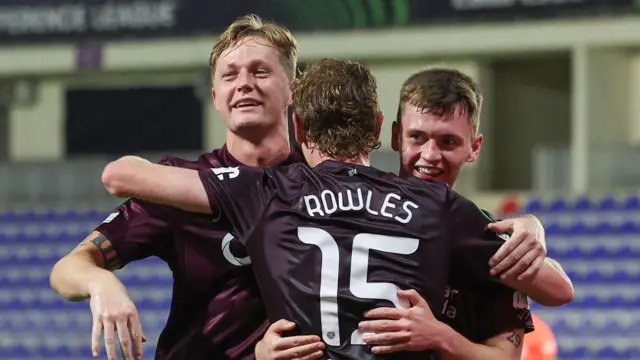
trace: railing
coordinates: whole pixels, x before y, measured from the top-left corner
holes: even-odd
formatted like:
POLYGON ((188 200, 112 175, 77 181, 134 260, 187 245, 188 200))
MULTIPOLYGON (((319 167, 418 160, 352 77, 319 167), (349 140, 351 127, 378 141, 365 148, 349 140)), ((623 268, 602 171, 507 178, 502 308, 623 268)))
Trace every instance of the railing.
MULTIPOLYGON (((637 189, 640 185, 640 148, 625 146, 591 146, 589 157, 589 189, 596 191, 608 191, 616 189, 637 189)), ((533 150, 533 191, 540 193, 566 191, 570 190, 571 172, 571 159, 569 147, 540 146, 533 150)))
MULTIPOLYGON (((22 163, 0 164, 0 207, 5 209, 43 207, 63 208, 74 207, 98 207, 107 209, 117 202, 104 188, 101 181, 101 174, 104 167, 112 158, 106 157, 89 157, 69 160, 62 162, 28 162, 22 163)), ((372 157, 372 164, 384 171, 397 172, 398 166, 398 153, 387 151, 377 151, 372 157)), ((195 159, 199 154, 183 153, 176 155, 188 159, 195 159)), ((151 154, 142 156, 153 161, 160 159, 163 155, 151 154)))

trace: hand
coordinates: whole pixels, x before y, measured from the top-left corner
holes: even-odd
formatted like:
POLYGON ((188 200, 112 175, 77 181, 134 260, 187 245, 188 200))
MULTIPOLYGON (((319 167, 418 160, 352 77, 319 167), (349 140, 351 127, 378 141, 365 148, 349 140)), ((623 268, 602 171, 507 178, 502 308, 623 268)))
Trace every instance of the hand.
POLYGON ((117 331, 124 360, 132 360, 132 350, 136 360, 142 359, 142 343, 147 341, 143 334, 137 309, 129 297, 124 286, 115 275, 109 273, 99 280, 98 284, 91 293, 90 306, 93 317, 93 324, 91 345, 93 356, 97 357, 100 353, 100 336, 103 330, 106 353, 109 360, 117 360, 115 344, 115 331, 117 331))
POLYGON ((311 360, 318 359, 323 356, 324 344, 319 337, 314 335, 302 336, 282 337, 282 333, 291 330, 295 328, 295 323, 285 320, 279 320, 270 326, 262 340, 256 345, 255 352, 256 360, 311 360))
POLYGON ((492 231, 501 234, 511 234, 510 238, 504 244, 491 259, 489 263, 492 275, 500 275, 503 280, 515 278, 519 280, 532 280, 541 268, 546 257, 546 249, 544 228, 536 217, 531 215, 527 215, 517 218, 504 220, 489 224, 488 228, 492 231))
POLYGON ((435 318, 426 301, 414 290, 402 290, 397 293, 400 298, 407 300, 411 304, 411 308, 377 308, 366 313, 365 318, 374 319, 359 323, 359 331, 371 334, 364 335, 363 339, 365 343, 372 346, 372 352, 376 354, 384 354, 402 351, 423 351, 429 349, 435 349, 439 347, 443 324, 435 318))

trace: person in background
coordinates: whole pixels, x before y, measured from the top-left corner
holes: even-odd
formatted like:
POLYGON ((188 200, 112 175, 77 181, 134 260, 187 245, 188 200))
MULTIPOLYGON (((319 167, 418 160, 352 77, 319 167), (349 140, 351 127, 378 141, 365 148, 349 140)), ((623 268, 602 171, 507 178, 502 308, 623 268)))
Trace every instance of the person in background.
POLYGON ((524 344, 522 352, 522 360, 553 360, 557 359, 558 349, 556 339, 550 326, 540 318, 534 314, 532 314, 533 323, 535 327, 535 331, 525 335, 524 340, 524 344))

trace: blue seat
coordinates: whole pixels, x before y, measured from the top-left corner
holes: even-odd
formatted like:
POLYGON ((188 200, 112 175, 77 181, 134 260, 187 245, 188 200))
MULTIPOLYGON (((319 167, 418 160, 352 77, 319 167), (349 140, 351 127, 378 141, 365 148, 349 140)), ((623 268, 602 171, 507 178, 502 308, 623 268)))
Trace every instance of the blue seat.
POLYGON ((568 211, 570 208, 566 200, 562 198, 558 199, 553 200, 549 206, 549 212, 556 213, 568 211))
POLYGON ((591 199, 587 196, 582 195, 584 196, 581 196, 576 199, 571 207, 571 210, 575 212, 587 212, 591 210, 593 210, 593 205, 591 199))
POLYGON ((542 200, 538 198, 533 198, 526 203, 523 209, 524 213, 531 213, 533 214, 540 213, 544 211, 544 206, 542 200))
POLYGON ((602 211, 611 211, 616 209, 617 207, 617 203, 616 198, 611 195, 607 195, 600 199, 596 206, 596 209, 602 211))
POLYGON ((627 210, 640 210, 640 198, 636 195, 631 195, 626 198, 626 199, 624 203, 624 209, 627 210))

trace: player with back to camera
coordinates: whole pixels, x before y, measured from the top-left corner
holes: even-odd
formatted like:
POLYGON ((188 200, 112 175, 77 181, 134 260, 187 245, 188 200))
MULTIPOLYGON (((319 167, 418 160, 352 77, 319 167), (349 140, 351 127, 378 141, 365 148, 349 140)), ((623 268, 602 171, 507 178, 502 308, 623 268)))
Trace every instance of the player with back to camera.
MULTIPOLYGON (((242 253, 236 252, 236 240, 229 234, 232 230, 226 223, 212 222, 210 216, 191 213, 137 199, 128 199, 72 251, 55 265, 51 274, 51 286, 68 300, 77 301, 89 298, 93 321, 91 347, 96 357, 100 350, 100 336, 103 331, 107 358, 116 359, 116 329, 125 359, 142 357, 143 334, 138 312, 122 282, 111 272, 131 262, 154 256, 166 262, 173 274, 173 292, 169 317, 158 340, 155 358, 159 360, 252 359, 256 342, 261 339, 268 325, 253 273, 242 253)), ((244 165, 261 166, 302 161, 299 149, 289 146, 287 111, 291 101, 290 84, 296 75, 297 43, 288 30, 276 24, 264 22, 254 14, 237 19, 217 40, 210 55, 213 103, 227 127, 226 143, 222 148, 202 155, 195 162, 168 156, 159 163, 172 166, 195 169, 244 165)))
MULTIPOLYGON (((426 303, 412 292, 400 293, 418 304, 409 309, 382 308, 366 313, 373 321, 361 323, 361 329, 379 333, 367 339, 374 351, 385 352, 432 349, 438 349, 443 358, 453 360, 516 360, 526 353, 527 343, 523 344, 522 333, 533 330, 527 297, 510 289, 483 291, 456 282, 448 284, 445 296, 445 304, 440 311, 435 312, 438 321, 426 303)), ((401 177, 415 176, 424 180, 442 181, 453 187, 461 168, 467 163, 476 161, 482 144, 482 137, 478 132, 482 101, 482 94, 477 84, 468 76, 457 70, 444 68, 429 68, 411 75, 402 86, 396 122, 392 126, 392 148, 400 153, 401 177)), ((544 243, 544 228, 534 216, 525 215, 519 219, 509 219, 490 224, 490 229, 498 233, 514 234, 491 260, 494 266, 492 272, 501 276, 506 284, 525 283, 526 290, 540 303, 549 306, 559 306, 571 302, 574 287, 558 263, 545 257, 546 253, 537 241, 528 241, 526 234, 544 243), (521 260, 515 262, 510 253, 521 260)), ((257 360, 288 359, 293 350, 305 355, 303 346, 291 347, 292 338, 281 337, 281 331, 293 323, 283 320, 271 326, 256 348, 257 360)))
MULTIPOLYGON (((505 241, 485 229, 489 222, 474 204, 456 194, 441 182, 423 182, 414 178, 403 181, 392 175, 367 167, 369 152, 379 145, 378 138, 382 118, 378 108, 375 78, 360 64, 328 59, 313 63, 294 87, 295 134, 313 171, 302 164, 269 168, 265 171, 241 167, 207 170, 195 171, 152 164, 140 158, 126 157, 107 166, 104 176, 108 189, 118 196, 134 195, 151 201, 166 203, 192 211, 212 213, 217 221, 229 221, 248 249, 270 318, 274 320, 284 318, 293 320, 302 334, 320 334, 328 345, 328 354, 335 359, 359 359, 373 356, 362 340, 358 325, 363 312, 390 302, 400 305, 397 288, 416 289, 432 304, 440 304, 449 269, 449 255, 453 258, 452 276, 462 282, 474 280, 493 287, 501 287, 489 273, 488 260, 505 241), (312 104, 305 113, 297 104, 312 104)), ((385 358, 424 358, 425 354, 403 352, 385 358)))

